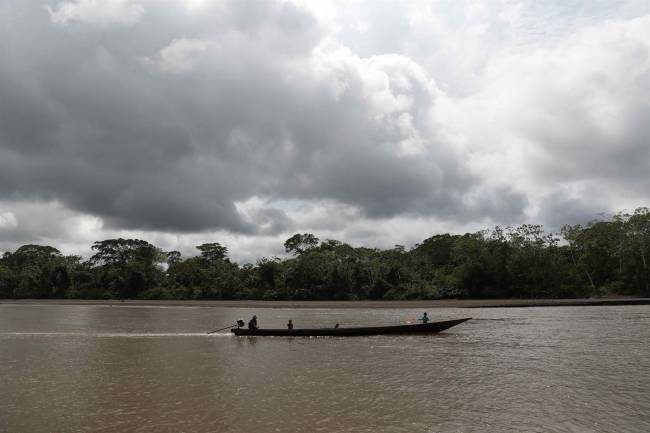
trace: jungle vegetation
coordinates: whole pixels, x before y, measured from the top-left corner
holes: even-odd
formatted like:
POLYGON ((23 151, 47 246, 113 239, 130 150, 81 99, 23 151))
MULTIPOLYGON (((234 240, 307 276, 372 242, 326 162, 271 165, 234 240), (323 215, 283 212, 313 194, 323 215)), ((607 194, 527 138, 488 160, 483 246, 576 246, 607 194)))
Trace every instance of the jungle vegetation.
POLYGON ((171 299, 211 299, 326 300, 472 298, 557 298, 599 296, 616 294, 650 296, 650 209, 643 207, 631 213, 621 213, 582 225, 567 225, 557 234, 547 234, 541 225, 523 225, 516 227, 499 227, 474 233, 433 235, 409 249, 399 244, 386 250, 352 246, 337 240, 321 240, 311 233, 296 233, 284 243, 288 258, 271 257, 258 259, 257 263, 240 265, 229 258, 227 247, 216 242, 197 245, 197 256, 183 257, 178 251, 165 251, 141 239, 111 239, 94 242, 90 259, 64 254, 54 247, 45 245, 24 245, 12 252, 5 252, 0 260, 0 298, 171 299))

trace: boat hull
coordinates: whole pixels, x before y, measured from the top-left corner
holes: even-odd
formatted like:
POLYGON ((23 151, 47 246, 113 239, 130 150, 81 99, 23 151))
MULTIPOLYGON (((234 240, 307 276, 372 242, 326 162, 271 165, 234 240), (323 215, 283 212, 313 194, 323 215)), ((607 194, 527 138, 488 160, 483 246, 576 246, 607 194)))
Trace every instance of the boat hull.
POLYGON ((252 330, 241 328, 236 328, 230 329, 232 333, 239 336, 359 336, 378 335, 401 334, 431 334, 440 332, 450 328, 471 319, 472 318, 464 318, 453 320, 434 322, 424 324, 372 327, 332 328, 296 329, 291 330, 285 329, 258 329, 252 330))

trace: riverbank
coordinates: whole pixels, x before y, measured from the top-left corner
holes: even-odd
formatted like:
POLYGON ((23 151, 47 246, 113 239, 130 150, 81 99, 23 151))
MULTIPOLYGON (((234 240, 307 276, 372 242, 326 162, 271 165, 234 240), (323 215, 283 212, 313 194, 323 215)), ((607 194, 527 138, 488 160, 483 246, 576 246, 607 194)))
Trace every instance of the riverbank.
POLYGON ((65 299, 0 299, 0 304, 41 305, 102 305, 175 307, 202 307, 206 308, 219 307, 246 308, 303 308, 364 309, 463 308, 495 308, 565 306, 639 305, 650 305, 650 298, 611 297, 613 298, 559 299, 492 299, 488 300, 466 299, 387 301, 374 301, 370 300, 358 301, 266 301, 244 300, 223 301, 209 300, 91 300, 65 299))

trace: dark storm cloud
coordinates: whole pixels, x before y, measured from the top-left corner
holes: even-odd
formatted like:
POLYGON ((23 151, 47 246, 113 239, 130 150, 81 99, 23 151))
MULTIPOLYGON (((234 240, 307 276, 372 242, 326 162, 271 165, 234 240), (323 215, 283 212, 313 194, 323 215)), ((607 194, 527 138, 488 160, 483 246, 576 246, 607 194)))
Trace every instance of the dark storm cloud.
POLYGON ((474 231, 495 224, 544 223, 550 231, 609 212, 647 204, 650 164, 648 92, 650 88, 650 9, 639 2, 599 2, 589 6, 572 2, 453 2, 393 2, 378 8, 375 1, 335 2, 269 1, 19 0, 0 2, 0 249, 14 249, 19 242, 51 243, 84 255, 95 239, 121 236, 147 238, 165 248, 195 254, 194 246, 208 239, 230 244, 234 258, 253 261, 261 255, 282 254, 282 241, 295 231, 380 247, 419 242, 423 233, 474 231))
POLYGON ((286 229, 291 221, 280 209, 268 208, 246 218, 235 204, 257 196, 270 200, 332 200, 357 206, 370 218, 407 214, 453 216, 463 220, 487 216, 520 215, 526 204, 520 193, 511 190, 489 191, 472 200, 481 180, 464 166, 462 153, 439 134, 432 115, 439 92, 418 66, 393 55, 368 61, 333 49, 319 54, 316 48, 324 35, 313 17, 289 3, 255 2, 215 2, 194 14, 180 2, 160 8, 153 2, 123 2, 127 10, 111 9, 111 16, 65 9, 58 3, 51 3, 49 13, 41 2, 17 2, 3 9, 0 56, 0 199, 57 200, 70 209, 102 217, 109 226, 188 232, 218 228, 249 233, 262 223, 273 233, 286 229))

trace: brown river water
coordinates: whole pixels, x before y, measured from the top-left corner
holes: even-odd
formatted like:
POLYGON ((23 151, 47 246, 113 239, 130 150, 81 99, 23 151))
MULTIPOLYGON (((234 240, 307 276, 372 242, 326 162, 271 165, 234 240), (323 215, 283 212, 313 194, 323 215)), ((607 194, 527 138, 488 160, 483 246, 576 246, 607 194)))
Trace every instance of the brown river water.
POLYGON ((290 317, 297 327, 380 325, 403 323, 420 315, 425 310, 381 309, 272 309, 67 305, 0 305, 0 432, 216 432, 221 433, 318 432, 650 432, 650 306, 621 306, 484 309, 442 308, 428 310, 433 321, 467 317, 475 318, 439 335, 332 338, 235 337, 225 332, 207 336, 206 331, 258 314, 260 327, 283 327, 290 317))

